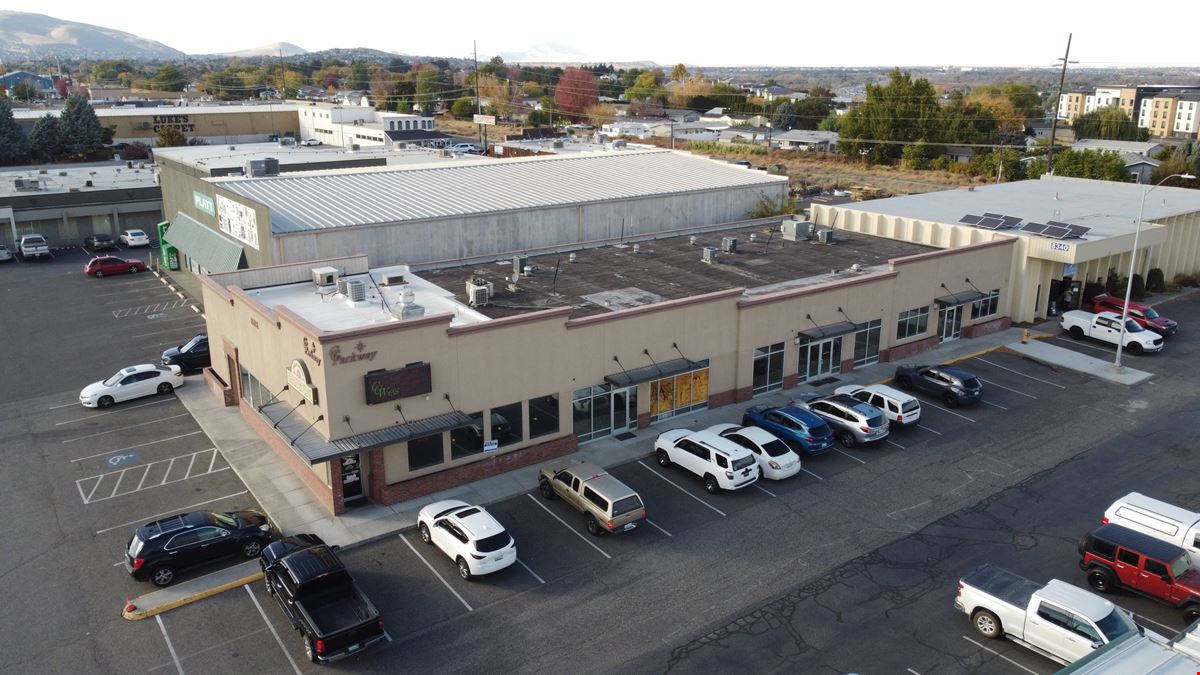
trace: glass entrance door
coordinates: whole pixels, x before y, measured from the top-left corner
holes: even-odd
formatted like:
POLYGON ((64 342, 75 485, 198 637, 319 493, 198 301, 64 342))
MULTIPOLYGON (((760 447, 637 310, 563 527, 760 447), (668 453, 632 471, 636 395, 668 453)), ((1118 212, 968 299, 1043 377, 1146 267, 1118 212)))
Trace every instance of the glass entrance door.
POLYGON ((961 332, 963 305, 955 305, 942 308, 939 313, 938 326, 939 343, 956 340, 961 337, 961 332))
POLYGON ((800 355, 799 380, 803 382, 822 378, 840 372, 841 358, 842 336, 808 343, 800 345, 800 355))
POLYGON ((613 390, 611 402, 612 410, 612 427, 614 432, 620 432, 630 429, 637 429, 637 386, 613 390))

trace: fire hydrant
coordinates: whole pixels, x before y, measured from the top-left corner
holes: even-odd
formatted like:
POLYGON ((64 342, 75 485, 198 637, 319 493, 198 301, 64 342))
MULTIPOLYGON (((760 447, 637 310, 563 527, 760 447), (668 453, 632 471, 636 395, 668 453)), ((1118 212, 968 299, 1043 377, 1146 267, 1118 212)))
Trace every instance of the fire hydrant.
POLYGON ((1021 339, 1021 344, 1027 344, 1030 334, 1029 329, 1025 328, 1023 332, 1023 335, 1021 339))

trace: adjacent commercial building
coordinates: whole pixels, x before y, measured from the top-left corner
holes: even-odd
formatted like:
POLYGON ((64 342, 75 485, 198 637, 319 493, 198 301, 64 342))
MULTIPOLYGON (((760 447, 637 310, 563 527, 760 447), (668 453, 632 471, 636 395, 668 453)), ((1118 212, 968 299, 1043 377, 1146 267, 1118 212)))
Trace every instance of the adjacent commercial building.
MULTIPOLYGON (((189 139, 199 139, 214 145, 268 141, 271 136, 296 136, 299 131, 299 118, 296 105, 278 103, 250 105, 165 105, 157 107, 127 107, 97 108, 95 112, 102 126, 114 128, 113 143, 141 143, 154 147, 159 131, 165 127, 175 128, 189 139)), ((46 110, 14 110, 14 119, 29 133, 38 119, 48 114, 59 116, 62 109, 46 110)))
POLYGON ((801 223, 766 218, 736 226, 695 227, 665 232, 672 210, 662 209, 658 222, 641 224, 644 233, 568 247, 548 247, 508 260, 486 259, 369 269, 367 255, 288 263, 201 277, 213 365, 205 375, 208 386, 241 412, 333 514, 361 502, 394 503, 571 452, 581 443, 616 434, 647 434, 687 423, 687 414, 806 383, 819 384, 862 365, 910 357, 945 341, 976 336, 1007 327, 1013 239, 1005 238, 946 249, 842 231, 811 232, 801 223))
MULTIPOLYGON (((984 242, 1005 240, 1014 242, 1011 281, 1010 316, 1014 321, 1028 322, 1047 317, 1063 291, 1070 288, 1078 302, 1077 284, 1106 278, 1110 270, 1127 275, 1137 227, 1137 216, 1148 186, 1045 175, 1040 179, 837 205, 812 205, 812 219, 822 226, 951 249, 984 242)), ((1178 274, 1200 273, 1200 190, 1159 187, 1145 203, 1135 271, 1145 279, 1149 269, 1160 268, 1168 281, 1178 274)))

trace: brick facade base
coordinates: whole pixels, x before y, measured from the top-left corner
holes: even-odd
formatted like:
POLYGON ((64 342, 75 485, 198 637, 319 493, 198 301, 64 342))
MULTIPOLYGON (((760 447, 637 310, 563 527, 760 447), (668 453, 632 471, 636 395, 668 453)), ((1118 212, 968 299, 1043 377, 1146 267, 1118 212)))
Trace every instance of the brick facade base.
POLYGON ((855 364, 853 358, 848 359, 844 360, 840 363, 840 373, 844 374, 853 372, 855 364))
POLYGON ((229 407, 237 405, 236 395, 232 387, 225 383, 219 375, 209 367, 205 367, 202 372, 204 382, 213 395, 222 400, 225 407, 229 407))
POLYGON ((798 373, 785 374, 783 381, 783 385, 784 389, 791 389, 797 386, 799 379, 798 373))
MULTIPOLYGON (((573 434, 538 445, 491 457, 462 466, 408 480, 391 485, 385 485, 382 452, 370 452, 371 476, 370 501, 386 505, 398 503, 476 481, 491 476, 519 469, 551 459, 573 453, 578 449, 577 439, 573 434)), ((533 476, 529 476, 529 486, 534 487, 533 476)), ((341 485, 339 479, 334 485, 341 485)))
POLYGON ((1011 319, 1008 317, 1002 317, 995 320, 980 324, 964 327, 962 331, 963 338, 975 338, 1005 330, 1011 327, 1011 319))
POLYGON ((888 349, 880 350, 880 362, 891 362, 906 359, 936 348, 939 343, 938 336, 934 335, 924 339, 888 349))
POLYGON ((709 408, 714 408, 730 404, 738 400, 737 398, 738 390, 727 390, 727 391, 709 394, 708 403, 709 408))
POLYGON ((753 387, 746 387, 735 390, 734 397, 734 402, 742 402, 750 400, 753 396, 753 387))
POLYGON ((639 413, 637 421, 637 428, 641 429, 648 428, 651 423, 651 416, 649 412, 645 413, 639 413))
POLYGON ((293 472, 313 493, 321 504, 333 515, 342 515, 344 507, 341 500, 341 481, 340 462, 334 461, 330 463, 332 488, 326 485, 284 440, 280 438, 268 422, 259 415, 257 411, 243 400, 239 405, 240 414, 254 430, 289 467, 293 472))

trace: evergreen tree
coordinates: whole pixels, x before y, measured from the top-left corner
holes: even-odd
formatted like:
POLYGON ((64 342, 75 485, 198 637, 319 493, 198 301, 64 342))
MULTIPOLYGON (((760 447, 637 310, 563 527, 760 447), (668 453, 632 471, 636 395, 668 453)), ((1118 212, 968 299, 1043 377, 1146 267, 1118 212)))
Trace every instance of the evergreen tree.
POLYGON ((28 160, 30 153, 30 144, 23 131, 15 121, 11 107, 6 99, 0 99, 0 164, 6 165, 23 163, 28 160))
POLYGON ((43 160, 52 161, 57 160, 63 153, 64 139, 63 139, 61 123, 57 116, 48 113, 36 121, 30 136, 30 144, 36 156, 43 160))
POLYGON ((74 95, 68 98, 62 112, 60 121, 62 132, 64 152, 75 155, 83 155, 94 151, 102 146, 103 129, 91 105, 81 95, 74 95))

